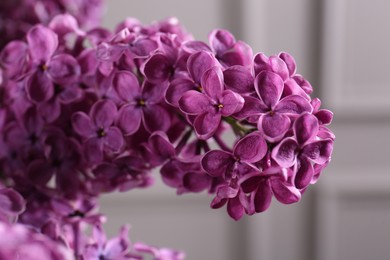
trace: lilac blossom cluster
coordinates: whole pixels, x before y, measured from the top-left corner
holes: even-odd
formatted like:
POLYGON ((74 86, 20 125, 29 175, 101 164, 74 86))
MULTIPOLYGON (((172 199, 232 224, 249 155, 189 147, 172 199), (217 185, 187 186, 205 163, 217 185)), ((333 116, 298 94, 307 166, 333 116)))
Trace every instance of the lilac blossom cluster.
POLYGON ((30 28, 36 24, 40 23, 44 24, 48 24, 53 17, 59 14, 68 13, 74 16, 82 27, 90 29, 99 25, 103 12, 103 0, 2 0, 0 3, 0 49, 6 45, 10 40, 22 39, 30 28))
POLYGON ((5 186, 0 191, 0 216, 5 222, 0 231, 14 234, 17 240, 20 228, 11 224, 15 222, 32 230, 21 231, 27 247, 39 245, 42 235, 59 245, 43 249, 46 255, 58 254, 52 259, 66 259, 62 252, 67 249, 78 259, 142 259, 142 253, 150 254, 157 260, 172 260, 185 258, 183 252, 136 243, 131 245, 127 237, 128 230, 125 226, 117 237, 107 240, 101 228, 106 218, 97 211, 99 194, 150 187, 153 182, 152 170, 159 167, 162 180, 166 185, 176 189, 178 194, 206 192, 213 195, 212 208, 226 207, 229 216, 238 221, 244 214, 250 215, 264 211, 269 207, 273 196, 284 205, 297 202, 309 185, 315 183, 330 160, 335 136, 327 127, 334 115, 328 110, 322 109, 320 99, 311 98, 312 87, 296 70, 296 65, 292 56, 284 52, 270 57, 262 53, 254 54, 246 43, 237 40, 227 31, 219 29, 209 33, 209 43, 194 40, 173 17, 150 25, 144 25, 132 17, 118 25, 114 32, 101 28, 82 30, 74 17, 66 14, 54 17, 47 25, 39 24, 30 28, 24 39, 11 41, 0 52, 0 151, 1 179, 5 186), (92 227, 92 235, 85 235, 85 227, 92 227))

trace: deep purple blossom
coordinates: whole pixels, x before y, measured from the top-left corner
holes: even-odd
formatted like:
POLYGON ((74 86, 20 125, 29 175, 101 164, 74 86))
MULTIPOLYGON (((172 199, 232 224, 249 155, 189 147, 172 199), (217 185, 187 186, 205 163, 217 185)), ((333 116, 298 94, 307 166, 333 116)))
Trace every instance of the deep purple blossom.
POLYGON ((253 214, 253 210, 250 206, 249 199, 245 194, 239 185, 239 180, 244 176, 261 172, 254 164, 262 159, 266 155, 267 147, 264 137, 257 131, 246 136, 236 143, 232 153, 218 150, 213 150, 205 154, 201 161, 202 167, 210 176, 215 177, 222 176, 226 181, 226 183, 218 188, 216 196, 211 204, 212 208, 218 208, 227 203, 227 210, 230 216, 236 220, 240 219, 243 215, 245 210, 249 214, 253 214))
POLYGON ((299 201, 301 197, 301 193, 293 184, 289 182, 286 169, 277 167, 270 167, 261 172, 256 172, 247 175, 240 179, 240 186, 245 193, 252 193, 253 199, 252 197, 251 203, 253 203, 253 207, 256 212, 262 212, 268 209, 271 203, 272 195, 280 202, 284 204, 289 204, 294 203, 299 201))
POLYGON ((162 104, 164 88, 162 84, 156 85, 145 80, 141 88, 137 78, 133 73, 121 71, 116 74, 114 78, 113 84, 116 91, 123 104, 120 108, 117 120, 117 124, 126 136, 127 135, 134 134, 139 128, 142 123, 147 131, 151 132, 159 130, 165 131, 169 128, 171 119, 167 109, 162 104))
POLYGON ((6 222, 11 221, 17 220, 18 215, 22 213, 25 209, 25 202, 22 196, 17 192, 14 189, 10 188, 0 187, 0 221, 6 222))
POLYGON ((312 180, 314 173, 312 162, 320 165, 329 162, 333 147, 333 140, 329 139, 316 139, 318 132, 319 126, 317 118, 311 114, 305 113, 298 118, 294 123, 294 137, 289 137, 282 140, 272 151, 272 158, 282 167, 286 168, 293 167, 296 174, 295 179, 295 186, 300 189, 306 188, 312 180))
POLYGON ((284 85, 282 78, 278 74, 267 71, 261 71, 256 77, 254 82, 257 98, 250 96, 245 96, 245 104, 241 111, 236 116, 243 118, 250 116, 259 116, 257 127, 259 131, 261 131, 269 142, 276 142, 282 139, 290 128, 291 121, 290 117, 295 117, 305 112, 311 112, 312 108, 309 102, 301 96, 297 95, 292 95, 281 99, 284 85))
POLYGON ((228 67, 235 65, 250 66, 252 63, 252 55, 253 55, 251 47, 244 42, 240 41, 236 41, 233 35, 228 31, 219 29, 212 31, 209 35, 209 40, 211 48, 215 54, 216 58, 224 65, 228 67))
POLYGON ((216 132, 221 121, 222 117, 227 117, 241 110, 244 104, 244 99, 238 94, 230 90, 224 90, 223 77, 221 70, 219 68, 213 67, 204 73, 201 80, 204 91, 202 93, 192 90, 187 91, 179 100, 179 108, 185 113, 189 115, 195 115, 194 128, 199 138, 204 139, 208 139, 216 132))
POLYGON ((168 103, 176 107, 180 106, 178 103, 183 94, 190 90, 194 90, 202 92, 203 88, 201 80, 205 72, 210 69, 218 65, 217 60, 213 57, 211 53, 206 51, 199 51, 189 56, 186 65, 189 76, 187 77, 180 77, 176 79, 172 80, 166 91, 165 97, 168 103))
POLYGON ((118 153, 124 145, 123 137, 119 129, 113 125, 116 117, 117 111, 115 104, 111 101, 106 101, 102 100, 94 104, 91 109, 89 115, 82 112, 75 113, 72 117, 72 124, 75 132, 81 136, 85 140, 84 144, 84 152, 87 160, 92 163, 96 163, 101 162, 105 153, 118 153))
POLYGON ((84 260, 112 259, 124 260, 125 259, 133 259, 129 252, 130 240, 129 242, 128 234, 129 228, 125 226, 121 230, 119 236, 111 239, 107 240, 105 235, 100 225, 93 226, 93 242, 88 243, 83 251, 82 258, 84 260))
POLYGON ((0 259, 18 259, 41 260, 68 260, 72 259, 72 252, 60 243, 56 243, 49 238, 39 233, 35 233, 25 225, 17 224, 8 224, 0 221, 0 259))
POLYGON ((55 91, 54 84, 70 84, 76 81, 80 72, 79 66, 76 59, 72 56, 68 54, 55 54, 58 46, 58 36, 50 29, 41 25, 34 26, 28 33, 27 38, 32 66, 30 74, 27 79, 26 86, 27 94, 31 100, 38 103, 49 100, 53 96, 55 91))
POLYGON ((83 15, 75 17, 63 12, 77 0, 32 1, 19 0, 0 4, 0 16, 8 22, 0 24, 0 30, 24 32, 18 40, 7 44, 0 52, 0 169, 2 184, 0 190, 0 218, 7 222, 16 221, 39 233, 21 231, 23 226, 16 227, 24 236, 15 235, 14 226, 0 226, 0 233, 7 229, 7 236, 14 238, 6 249, 0 248, 0 258, 13 259, 15 250, 23 253, 22 258, 33 259, 38 255, 40 259, 64 259, 57 249, 69 251, 71 257, 82 259, 140 259, 149 254, 153 259, 163 260, 184 259, 184 254, 179 251, 136 243, 131 249, 126 228, 115 238, 108 240, 101 229, 106 218, 98 212, 98 196, 104 193, 150 187, 153 182, 152 171, 158 167, 163 182, 176 190, 177 194, 207 192, 214 196, 210 207, 219 208, 225 206, 230 217, 236 220, 266 210, 270 205, 273 196, 283 204, 298 202, 310 183, 315 183, 323 170, 330 162, 335 136, 328 127, 334 117, 331 111, 321 108, 320 100, 311 98, 312 86, 298 71, 294 58, 286 52, 270 56, 259 53, 253 57, 251 48, 245 42, 237 41, 231 33, 221 29, 212 31, 209 36, 209 43, 194 40, 173 17, 147 26, 133 18, 127 19, 112 32, 104 28, 85 30, 85 19, 96 8, 83 4, 101 0, 78 0, 72 11, 83 15), (24 14, 25 27, 15 29, 9 19, 19 22, 24 14), (225 138, 225 131, 232 131, 235 135, 230 141, 225 138), (15 2, 21 6, 18 13, 9 9, 15 7, 15 2), (84 227, 92 231, 92 237, 85 232, 84 227), (1 15, 9 10, 9 15, 1 15))

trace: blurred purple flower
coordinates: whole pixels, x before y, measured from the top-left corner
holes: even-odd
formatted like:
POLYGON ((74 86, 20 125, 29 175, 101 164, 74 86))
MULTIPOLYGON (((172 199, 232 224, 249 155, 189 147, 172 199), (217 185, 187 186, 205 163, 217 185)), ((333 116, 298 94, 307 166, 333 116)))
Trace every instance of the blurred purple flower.
POLYGON ((118 153, 122 148, 124 144, 124 140, 121 132, 117 127, 113 126, 117 113, 117 109, 114 103, 108 100, 102 100, 95 103, 91 108, 89 115, 82 112, 77 112, 72 115, 72 123, 74 131, 78 134, 85 140, 83 145, 85 154, 87 161, 94 164, 102 161, 105 152, 112 153, 118 153))

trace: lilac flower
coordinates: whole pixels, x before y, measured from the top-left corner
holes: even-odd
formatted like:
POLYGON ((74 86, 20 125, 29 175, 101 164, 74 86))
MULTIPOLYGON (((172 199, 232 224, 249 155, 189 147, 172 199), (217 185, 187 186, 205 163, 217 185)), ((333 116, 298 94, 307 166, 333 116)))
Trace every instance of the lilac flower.
POLYGON ((105 192, 109 192, 115 190, 117 187, 121 192, 128 191, 135 188, 144 188, 148 187, 153 183, 153 179, 148 172, 149 168, 144 160, 138 156, 133 155, 133 156, 128 155, 126 156, 121 156, 116 158, 110 162, 104 162, 98 165, 93 171, 93 173, 96 178, 94 182, 92 183, 93 187, 93 191, 98 193, 105 192))
POLYGON ((178 45, 173 37, 170 37, 166 35, 160 35, 158 42, 160 46, 160 51, 157 51, 151 54, 151 56, 143 63, 143 67, 141 69, 147 80, 154 83, 161 83, 175 77, 175 70, 178 53, 177 49, 178 45))
POLYGON ((0 259, 18 259, 41 260, 68 260, 72 259, 71 251, 66 248, 62 245, 53 241, 49 238, 39 233, 35 233, 25 225, 17 224, 8 224, 0 221, 0 259))
POLYGON ((69 196, 73 195, 78 188, 80 180, 78 174, 78 168, 80 167, 81 159, 81 153, 79 145, 75 140, 65 137, 62 132, 55 132, 48 135, 45 139, 45 144, 49 151, 46 158, 39 158, 30 162, 27 171, 29 179, 35 184, 39 186, 45 185, 51 179, 54 174, 55 180, 56 188, 60 190, 69 196))
POLYGON ((155 85, 145 81, 141 89, 139 85, 138 80, 133 73, 121 71, 121 72, 116 73, 113 84, 115 89, 123 103, 118 113, 117 124, 124 133, 126 135, 134 134, 139 128, 142 122, 147 131, 151 132, 160 130, 165 131, 169 128, 171 119, 167 109, 162 105, 160 104, 163 99, 163 92, 162 85, 155 85))
POLYGON ((18 215, 22 213, 25 209, 25 202, 22 196, 17 192, 14 189, 10 188, 1 187, 0 190, 0 220, 4 222, 13 221, 17 219, 18 215))
POLYGON ((167 248, 159 248, 141 243, 140 244, 139 242, 134 244, 134 249, 136 252, 147 253, 153 256, 153 260, 181 260, 185 259, 185 253, 183 252, 167 248))
POLYGON ((72 124, 75 132, 85 139, 84 146, 84 151, 87 160, 92 163, 97 163, 102 161, 104 153, 118 153, 124 145, 124 139, 119 129, 113 125, 117 113, 117 109, 114 103, 108 100, 102 100, 95 103, 92 107, 89 115, 82 112, 76 112, 72 117, 72 124))
POLYGON ((296 74, 296 64, 294 58, 289 54, 285 52, 281 52, 278 56, 273 55, 273 56, 268 57, 262 53, 258 53, 254 58, 254 72, 256 76, 263 71, 268 71, 273 72, 277 74, 281 77, 285 84, 282 97, 290 95, 299 95, 303 97, 308 100, 310 100, 309 94, 313 91, 312 87, 308 81, 304 79, 300 74, 296 74))
POLYGON ((38 103, 49 100, 54 94, 54 83, 59 84, 70 84, 76 81, 80 72, 79 66, 75 58, 68 54, 60 54, 54 55, 58 46, 58 37, 53 31, 41 25, 37 25, 30 30, 27 35, 27 40, 30 52, 32 65, 31 72, 27 79, 26 86, 27 93, 30 99, 35 102, 38 103))
POLYGON ((240 185, 242 189, 245 193, 253 193, 253 200, 251 201, 254 205, 255 212, 262 212, 268 209, 271 203, 272 195, 274 195, 277 200, 284 204, 289 204, 294 203, 300 200, 301 194, 299 190, 292 184, 288 181, 287 174, 287 170, 282 168, 276 167, 270 167, 260 173, 255 173, 249 174, 240 179, 240 185))
POLYGON ((181 194, 191 192, 195 193, 203 191, 207 189, 210 191, 213 189, 213 178, 201 169, 199 162, 200 158, 194 157, 196 158, 187 159, 175 158, 169 161, 163 165, 160 171, 163 182, 168 186, 177 189, 177 194, 181 194))
POLYGON ((42 154, 43 145, 44 129, 44 122, 34 107, 30 107, 23 115, 20 123, 16 122, 11 122, 6 126, 5 131, 4 140, 7 145, 9 150, 16 151, 20 156, 23 159, 31 160, 42 154))
POLYGON ((212 49, 215 54, 217 59, 223 64, 227 67, 235 65, 250 66, 252 63, 252 49, 245 43, 241 41, 236 41, 233 35, 229 31, 219 29, 212 31, 209 35, 209 41, 212 49))
POLYGON ((305 113, 298 118, 294 123, 293 129, 294 131, 294 137, 289 137, 282 140, 272 151, 272 157, 281 167, 288 168, 294 166, 294 172, 296 173, 295 180, 295 186, 299 189, 303 189, 307 187, 313 179, 314 171, 311 161, 317 164, 323 164, 330 160, 330 156, 333 148, 333 140, 329 139, 317 140, 316 136, 318 132, 319 126, 317 118, 311 114, 305 113))
POLYGON ((245 97, 245 104, 240 113, 236 114, 237 117, 244 118, 251 116, 258 115, 259 117, 257 124, 257 129, 263 133, 267 141, 272 142, 277 142, 283 138, 283 137, 290 128, 291 121, 290 117, 294 117, 305 112, 311 112, 312 108, 309 102, 304 98, 298 95, 292 95, 281 99, 284 84, 282 78, 275 73, 267 71, 262 71, 256 76, 254 84, 258 98, 247 96, 245 97))
POLYGON ((258 173, 259 169, 253 164, 261 160, 265 155, 267 151, 267 146, 263 136, 258 132, 253 132, 243 138, 235 144, 232 153, 218 150, 213 150, 205 154, 201 161, 202 168, 210 175, 213 177, 217 177, 221 176, 228 182, 218 188, 216 197, 214 199, 211 204, 211 208, 219 208, 227 203, 227 210, 230 216, 236 220, 240 219, 243 215, 245 210, 248 214, 253 214, 253 210, 250 206, 249 199, 245 194, 239 185, 239 181, 242 176, 250 175, 254 173, 258 173))
POLYGON ((107 241, 106 237, 102 229, 101 225, 95 225, 93 228, 93 242, 87 244, 83 250, 82 257, 83 260, 89 260, 112 259, 116 259, 120 260, 129 259, 134 259, 132 255, 130 255, 129 250, 130 242, 128 238, 128 232, 129 228, 125 226, 121 229, 119 236, 111 239, 107 241))
POLYGON ((212 55, 212 54, 206 51, 199 51, 189 56, 189 57, 186 63, 188 74, 189 72, 189 77, 180 77, 176 79, 172 80, 166 91, 165 97, 167 102, 173 106, 179 107, 178 103, 180 99, 184 93, 190 90, 203 91, 203 87, 201 81, 204 73, 208 70, 218 65, 217 61, 212 55))
POLYGON ((201 161, 202 168, 211 176, 215 177, 222 176, 228 180, 236 178, 249 173, 253 171, 257 172, 259 170, 252 164, 259 161, 266 155, 267 149, 267 145, 262 134, 258 132, 254 132, 239 140, 234 147, 232 153, 219 150, 214 150, 210 151, 204 155, 201 161))
POLYGON ((7 43, 10 41, 23 38, 28 30, 35 25, 39 23, 46 25, 49 23, 52 18, 59 14, 69 13, 75 17, 77 21, 83 28, 88 29, 97 26, 101 19, 103 12, 103 0, 50 0, 38 0, 34 1, 30 0, 19 0, 17 1, 4 1, 0 2, 0 15, 1 19, 0 24, 0 34, 4 36, 0 39, 0 49, 7 43))
POLYGON ((223 77, 221 70, 219 68, 213 67, 204 73, 202 77, 202 86, 204 90, 204 93, 202 93, 192 90, 186 92, 179 100, 179 108, 185 113, 189 115, 195 115, 194 128, 198 137, 205 140, 211 137, 217 130, 222 118, 229 116, 240 111, 244 104, 244 99, 238 94, 230 90, 224 90, 223 77))

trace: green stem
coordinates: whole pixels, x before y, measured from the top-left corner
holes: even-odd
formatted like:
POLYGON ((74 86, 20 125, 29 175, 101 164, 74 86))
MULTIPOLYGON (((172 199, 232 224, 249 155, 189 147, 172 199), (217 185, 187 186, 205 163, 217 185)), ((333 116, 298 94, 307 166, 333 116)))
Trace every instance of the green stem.
POLYGON ((253 130, 251 129, 250 129, 241 124, 240 122, 235 119, 231 117, 224 117, 223 120, 229 124, 232 128, 234 132, 237 136, 243 137, 244 136, 253 130))

